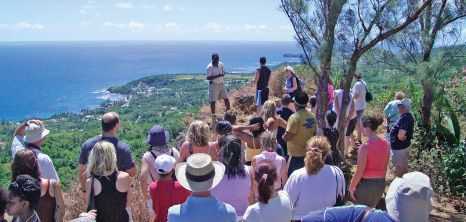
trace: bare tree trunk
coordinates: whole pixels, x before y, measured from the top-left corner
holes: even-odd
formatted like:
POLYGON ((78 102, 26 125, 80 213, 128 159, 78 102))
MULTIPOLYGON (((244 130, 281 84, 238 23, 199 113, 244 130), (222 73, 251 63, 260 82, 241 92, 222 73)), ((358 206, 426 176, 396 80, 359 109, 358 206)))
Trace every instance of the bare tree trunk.
POLYGON ((426 132, 427 134, 431 129, 431 120, 430 122, 431 117, 432 105, 434 100, 434 96, 432 90, 428 84, 423 81, 422 80, 422 85, 424 92, 422 108, 421 107, 422 115, 422 125, 426 132))

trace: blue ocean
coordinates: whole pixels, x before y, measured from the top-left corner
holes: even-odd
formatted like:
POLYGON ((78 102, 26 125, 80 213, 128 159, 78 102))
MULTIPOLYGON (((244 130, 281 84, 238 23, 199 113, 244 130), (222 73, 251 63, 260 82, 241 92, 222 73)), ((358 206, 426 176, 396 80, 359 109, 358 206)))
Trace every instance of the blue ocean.
POLYGON ((91 109, 96 107, 102 102, 108 99, 113 100, 123 98, 109 93, 105 90, 112 86, 118 86, 142 77, 161 74, 178 74, 205 73, 206 67, 210 62, 212 53, 217 52, 225 66, 227 73, 251 73, 259 66, 259 57, 266 56, 268 66, 286 62, 296 62, 300 59, 286 58, 282 55, 301 53, 295 42, 259 42, 189 41, 185 42, 175 41, 137 41, 133 42, 0 42, 0 118, 15 121, 36 117, 45 118, 57 113, 68 112, 77 112, 83 109, 91 109))

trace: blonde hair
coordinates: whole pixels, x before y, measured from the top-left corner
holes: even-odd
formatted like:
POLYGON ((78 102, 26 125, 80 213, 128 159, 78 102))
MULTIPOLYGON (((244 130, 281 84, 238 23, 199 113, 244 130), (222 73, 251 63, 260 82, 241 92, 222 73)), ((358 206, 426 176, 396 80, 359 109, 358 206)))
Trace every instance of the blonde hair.
POLYGON ((205 122, 198 120, 196 120, 190 124, 186 137, 186 140, 192 144, 192 145, 200 147, 208 144, 209 136, 210 132, 209 127, 205 122))
POLYGON ((305 166, 308 176, 315 175, 324 167, 323 155, 322 151, 317 148, 310 148, 306 153, 306 155, 304 160, 305 166))
POLYGON ((401 91, 397 92, 395 95, 395 99, 398 100, 403 100, 405 97, 406 96, 405 93, 404 93, 401 91))
POLYGON ((309 150, 312 148, 316 148, 320 150, 322 154, 323 158, 324 157, 329 153, 331 146, 326 137, 322 136, 316 136, 307 142, 307 150, 309 150))
POLYGON ((262 108, 261 115, 261 116, 265 123, 270 118, 274 118, 275 120, 275 116, 276 106, 275 102, 269 100, 265 102, 262 108))
POLYGON ((276 134, 270 131, 265 131, 260 135, 261 151, 268 150, 275 150, 277 146, 276 134))
POLYGON ((116 156, 116 152, 115 148, 113 144, 107 141, 103 141, 95 144, 89 156, 89 159, 86 171, 87 176, 95 175, 102 176, 109 172, 114 172, 118 170, 116 163, 117 159, 116 156))

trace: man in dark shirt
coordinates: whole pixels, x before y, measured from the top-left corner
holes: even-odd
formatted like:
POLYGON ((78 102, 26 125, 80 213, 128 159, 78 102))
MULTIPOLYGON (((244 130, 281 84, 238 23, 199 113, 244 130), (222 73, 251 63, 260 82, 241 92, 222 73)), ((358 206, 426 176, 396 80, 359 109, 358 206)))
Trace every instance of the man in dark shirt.
POLYGON ((261 111, 262 105, 268 100, 269 92, 269 88, 268 86, 271 79, 270 77, 271 73, 271 71, 266 65, 266 58, 261 56, 260 60, 261 68, 257 69, 256 71, 256 75, 254 80, 254 84, 256 84, 256 114, 259 115, 261 111))
MULTIPOLYGON (((284 94, 281 99, 281 102, 282 106, 276 110, 277 115, 278 115, 286 121, 288 121, 289 117, 295 112, 288 108, 288 107, 291 102, 291 98, 289 94, 284 94)), ((284 156, 288 156, 287 146, 287 142, 283 140, 282 136, 285 134, 286 129, 282 127, 279 126, 277 132, 277 140, 283 149, 284 152, 284 156)))
POLYGON ((117 166, 119 171, 124 171, 128 173, 131 177, 135 176, 137 172, 137 168, 135 163, 130 149, 126 143, 120 141, 116 138, 116 134, 119 130, 119 117, 117 113, 113 112, 109 112, 104 114, 102 118, 102 134, 89 139, 82 144, 81 151, 79 155, 78 160, 79 177, 82 190, 84 197, 85 195, 85 184, 86 176, 85 172, 89 156, 90 153, 96 143, 105 140, 111 142, 115 146, 117 158, 117 166))
POLYGON ((392 161, 392 165, 395 166, 398 177, 402 177, 407 171, 408 158, 411 150, 411 140, 413 136, 414 130, 414 119, 413 115, 409 112, 412 107, 412 103, 410 99, 407 98, 397 103, 398 109, 399 114, 400 112, 400 117, 393 126, 390 132, 390 141, 392 161))

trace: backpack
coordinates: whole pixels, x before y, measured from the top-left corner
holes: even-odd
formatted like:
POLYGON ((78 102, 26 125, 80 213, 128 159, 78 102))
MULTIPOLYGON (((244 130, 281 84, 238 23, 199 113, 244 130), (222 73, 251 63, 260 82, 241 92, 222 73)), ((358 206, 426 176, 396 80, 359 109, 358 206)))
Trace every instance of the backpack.
MULTIPOLYGON (((295 77, 296 79, 297 85, 297 89, 294 91, 302 91, 303 81, 297 77, 298 76, 293 74, 293 77, 291 78, 295 77)), ((293 88, 293 81, 291 81, 292 86, 293 88)))
POLYGON ((367 86, 368 85, 364 84, 366 83, 360 80, 357 81, 361 81, 361 84, 362 82, 365 87, 366 91, 366 93, 365 98, 366 102, 371 102, 373 99, 373 95, 368 91, 367 86))

